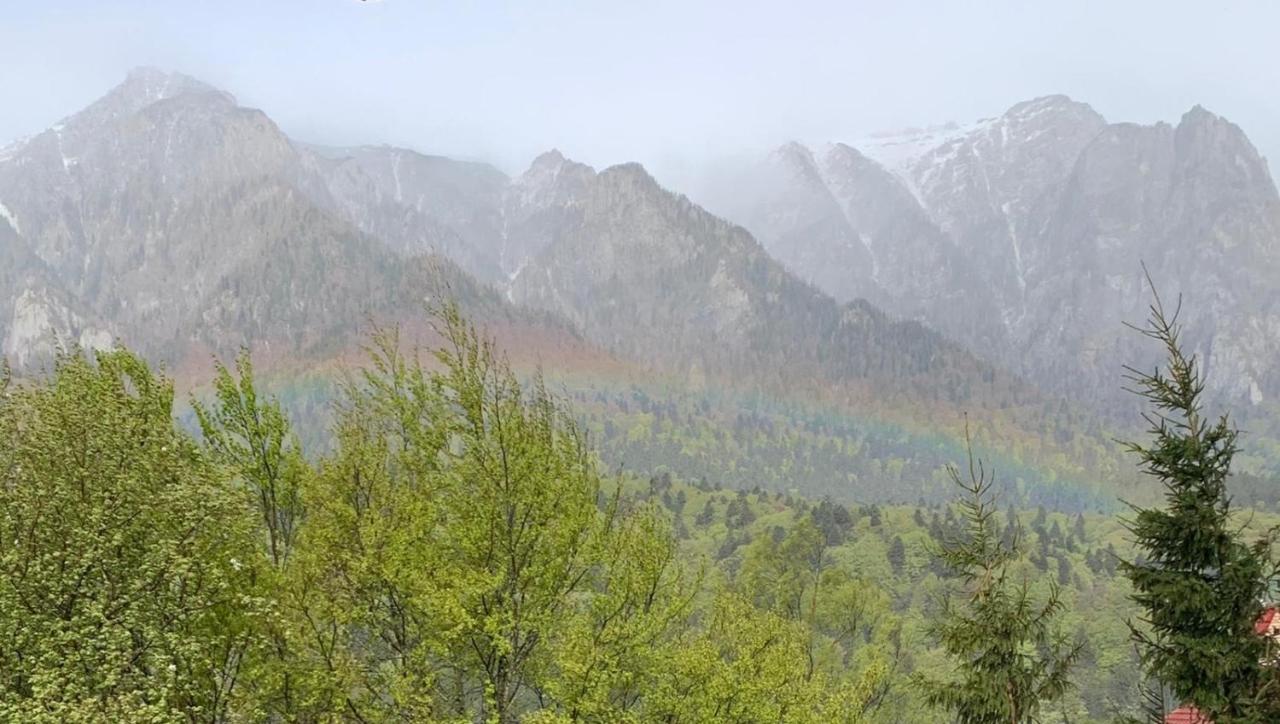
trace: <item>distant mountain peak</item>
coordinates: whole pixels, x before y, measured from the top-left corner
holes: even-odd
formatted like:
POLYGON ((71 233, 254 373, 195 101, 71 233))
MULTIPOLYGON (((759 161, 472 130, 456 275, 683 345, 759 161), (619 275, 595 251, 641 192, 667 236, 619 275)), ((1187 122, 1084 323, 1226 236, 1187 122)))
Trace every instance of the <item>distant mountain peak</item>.
POLYGON ((870 161, 870 158, 856 148, 840 141, 827 146, 825 156, 828 159, 854 160, 863 161, 870 161))
POLYGON ((520 184, 526 186, 532 185, 537 186, 549 184, 553 184, 563 176, 590 176, 595 174, 595 169, 588 165, 570 159, 554 148, 541 154, 534 159, 527 170, 515 180, 520 184))
POLYGON ((148 66, 140 66, 131 70, 121 84, 108 93, 107 97, 115 96, 129 99, 137 109, 155 102, 187 94, 213 94, 232 104, 236 103, 234 96, 203 81, 181 73, 168 71, 148 66))
POLYGON ((1182 130, 1199 127, 1210 128, 1219 128, 1226 135, 1247 141, 1247 138, 1241 129, 1229 120, 1207 109, 1202 105, 1196 104, 1183 114, 1176 128, 1182 130))
POLYGON ((84 109, 62 120, 50 129, 61 138, 65 131, 72 136, 79 134, 94 135, 114 121, 137 113, 159 102, 180 97, 195 97, 212 100, 217 107, 233 108, 237 105, 234 96, 190 76, 145 66, 132 69, 123 81, 84 109))
POLYGON ((563 164, 568 160, 559 149, 553 148, 538 155, 531 163, 531 168, 536 167, 558 167, 563 164))
POLYGON ((784 143, 776 149, 774 153, 783 157, 807 160, 808 162, 812 163, 814 159, 813 153, 810 148, 795 140, 791 140, 784 143))
POLYGON ((999 120, 1015 125, 1038 125, 1065 121, 1083 125, 1100 127, 1106 123, 1106 119, 1087 103, 1076 101, 1065 95, 1055 94, 1035 98, 1015 104, 1002 115, 999 120))
POLYGON ((1207 109, 1202 105, 1198 103, 1190 108, 1183 116, 1183 120, 1192 119, 1199 119, 1218 118, 1218 116, 1207 109))
POLYGON ((611 166, 601 171, 598 177, 605 188, 626 189, 632 192, 646 195, 661 192, 667 192, 640 162, 626 162, 611 166))
POLYGON ((1250 140, 1241 128, 1229 120, 1210 111, 1200 104, 1196 104, 1182 116, 1175 130, 1175 134, 1181 143, 1195 142, 1214 147, 1224 147, 1228 145, 1251 160, 1259 160, 1260 156, 1250 140))
POLYGON ((610 175, 627 177, 650 181, 656 184, 656 180, 652 176, 641 163, 632 161, 613 165, 605 169, 600 176, 610 175))
POLYGON ((1257 194, 1256 200, 1263 201, 1272 208, 1280 211, 1275 186, 1268 165, 1252 142, 1239 126, 1197 104, 1185 113, 1174 130, 1174 139, 1181 163, 1195 166, 1202 176, 1213 179, 1211 185, 1221 188, 1226 187, 1257 194))
POLYGON ((1276 279, 1280 279, 1280 199, 1266 163, 1240 127, 1196 104, 1174 124, 1108 123, 1094 108, 1061 93, 1020 101, 999 114, 967 124, 911 128, 820 148, 819 163, 825 186, 806 184, 798 145, 772 150, 765 161, 727 181, 724 192, 748 199, 724 206, 790 268, 839 300, 863 295, 890 313, 922 320, 1053 391, 1108 405, 1125 405, 1108 391, 1119 363, 1144 359, 1145 350, 1120 334, 1123 321, 1141 318, 1148 301, 1138 260, 1145 260, 1161 288, 1196 294, 1197 313, 1188 312, 1188 332, 1215 366, 1216 394, 1254 404, 1280 397, 1280 365, 1276 365, 1276 279))
POLYGON ((1076 108, 1092 108, 1087 103, 1079 102, 1064 94, 1049 94, 1016 103, 1007 110, 1005 115, 1015 115, 1053 109, 1076 108))
POLYGON ((820 168, 814 153, 811 149, 797 141, 792 140, 781 145, 770 154, 770 162, 777 164, 786 169, 793 175, 809 184, 818 185, 823 185, 820 168))

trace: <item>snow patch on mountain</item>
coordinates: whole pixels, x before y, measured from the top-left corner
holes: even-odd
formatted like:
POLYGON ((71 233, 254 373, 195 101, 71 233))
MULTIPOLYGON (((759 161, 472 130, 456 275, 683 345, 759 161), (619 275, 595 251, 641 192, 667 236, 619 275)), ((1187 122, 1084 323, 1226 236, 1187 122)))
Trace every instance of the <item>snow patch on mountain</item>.
POLYGON ((948 143, 967 136, 982 127, 984 120, 975 123, 962 125, 952 122, 942 125, 879 133, 853 141, 849 145, 883 166, 900 179, 918 200, 923 203, 921 194, 915 180, 917 165, 925 156, 948 143))
POLYGON ((21 234, 21 229, 16 215, 2 202, 0 202, 0 219, 4 219, 13 230, 16 233, 21 234))

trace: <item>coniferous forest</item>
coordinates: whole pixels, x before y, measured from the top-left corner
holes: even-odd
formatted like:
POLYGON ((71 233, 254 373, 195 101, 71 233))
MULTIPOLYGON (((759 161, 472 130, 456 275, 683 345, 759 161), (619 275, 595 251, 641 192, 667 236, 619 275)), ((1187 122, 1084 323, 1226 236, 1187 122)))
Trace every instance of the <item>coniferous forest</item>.
POLYGON ((322 451, 304 449, 280 403, 258 386, 248 354, 217 368, 210 397, 178 400, 171 381, 128 350, 63 354, 45 376, 3 380, 0 423, 0 720, 32 722, 168 721, 409 722, 992 722, 1158 720, 1168 707, 1190 701, 1216 722, 1275 722, 1280 706, 1271 640, 1254 632, 1273 576, 1267 516, 1233 512, 1226 487, 1237 438, 1231 422, 1201 409, 1202 371, 1180 346, 1179 328, 1157 303, 1145 333, 1166 352, 1165 364, 1130 381, 1146 402, 1150 434, 1129 444, 1136 463, 1163 488, 1162 502, 1115 516, 1016 508, 998 499, 997 476, 974 447, 948 469, 952 499, 917 505, 860 505, 653 475, 647 478, 605 470, 572 408, 539 379, 519 378, 490 338, 449 303, 432 313, 441 343, 426 356, 405 349, 393 328, 372 335, 363 365, 346 374, 332 412, 332 442, 322 451), (177 421, 189 402, 191 425, 177 421))

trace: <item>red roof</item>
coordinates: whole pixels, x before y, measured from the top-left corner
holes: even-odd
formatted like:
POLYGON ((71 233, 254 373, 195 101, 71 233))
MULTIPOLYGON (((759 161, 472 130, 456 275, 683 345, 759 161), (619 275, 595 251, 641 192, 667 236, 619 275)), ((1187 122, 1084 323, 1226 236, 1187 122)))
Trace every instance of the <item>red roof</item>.
POLYGON ((1277 614, 1277 607, 1269 607, 1264 610, 1255 623, 1255 633, 1259 635, 1265 635, 1270 631, 1277 614))

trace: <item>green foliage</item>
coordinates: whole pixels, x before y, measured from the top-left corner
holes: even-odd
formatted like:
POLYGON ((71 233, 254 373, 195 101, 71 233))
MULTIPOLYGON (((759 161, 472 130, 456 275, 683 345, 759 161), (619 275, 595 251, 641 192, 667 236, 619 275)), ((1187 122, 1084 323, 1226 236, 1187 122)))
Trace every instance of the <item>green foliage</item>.
POLYGON ((464 618, 457 599, 478 582, 450 561, 432 537, 444 516, 436 497, 444 483, 439 459, 448 437, 434 422, 443 416, 443 401, 436 398, 427 377, 392 353, 392 337, 382 336, 375 339, 370 369, 350 383, 335 430, 336 447, 302 488, 307 514, 282 597, 287 609, 290 668, 299 688, 292 717, 307 720, 326 720, 339 717, 367 721, 392 721, 433 716, 431 694, 436 683, 433 660, 464 618))
POLYGON ((964 493, 959 503, 964 522, 963 537, 950 539, 938 547, 937 556, 957 578, 964 591, 958 604, 954 598, 946 598, 934 630, 942 647, 954 663, 954 670, 947 679, 925 681, 928 702, 953 714, 961 724, 1023 723, 1037 721, 1044 705, 1059 699, 1071 688, 1070 671, 1080 654, 1081 645, 1069 645, 1055 629, 1055 619, 1064 609, 1060 588, 1052 582, 1044 602, 1036 602, 1025 578, 1018 583, 1010 579, 1009 566, 1019 556, 1016 547, 1004 544, 996 527, 997 510, 990 499, 992 480, 970 450, 967 481, 952 467, 951 478, 964 493))
POLYGON ((266 607, 240 679, 240 687, 259 715, 295 720, 304 719, 305 706, 300 702, 302 684, 295 663, 285 606, 290 588, 290 556, 295 547, 302 518, 301 486, 312 474, 277 400, 259 398, 248 353, 243 350, 236 361, 235 375, 221 363, 216 364, 213 404, 208 406, 192 399, 192 405, 209 457, 221 465, 224 477, 249 494, 256 512, 254 527, 261 544, 249 560, 256 594, 266 607))
POLYGON ((844 680, 814 670, 809 664, 811 652, 810 632, 801 623, 757 608, 739 596, 726 592, 714 600, 706 627, 685 641, 678 655, 671 659, 669 673, 657 682, 644 721, 691 723, 717 721, 761 722, 863 722, 863 715, 883 669, 868 669, 852 680, 844 680))
POLYGON ((253 556, 247 499, 220 477, 192 439, 172 424, 173 387, 126 351, 99 353, 95 362, 75 354, 60 358, 47 385, 13 386, 6 382, 0 407, 0 655, 0 721, 219 721, 236 706, 233 689, 260 611, 247 573, 253 556))
POLYGON ((1167 355, 1166 369, 1145 373, 1129 370, 1137 392, 1154 408, 1146 415, 1152 440, 1149 444, 1130 443, 1145 472, 1162 483, 1165 505, 1161 508, 1137 508, 1128 526, 1140 556, 1136 562, 1122 562, 1122 570, 1134 587, 1133 599, 1144 611, 1139 625, 1133 625, 1133 635, 1142 650, 1146 670, 1181 700, 1195 704, 1217 721, 1275 721, 1280 714, 1274 669, 1264 665, 1264 641, 1252 630, 1267 589, 1268 537, 1251 547, 1245 544, 1232 510, 1226 484, 1238 437, 1225 415, 1212 422, 1204 417, 1200 399, 1205 386, 1194 359, 1182 352, 1176 316, 1167 317, 1157 297, 1145 334, 1162 345, 1167 355))
MULTIPOLYGON (((762 486, 771 490, 790 491, 815 499, 830 497, 841 502, 942 503, 952 496, 944 466, 963 454, 958 415, 955 427, 939 435, 943 416, 913 409, 927 424, 892 422, 894 416, 859 407, 857 415, 822 405, 733 394, 715 389, 692 393, 633 383, 621 385, 570 378, 561 380, 604 462, 642 471, 665 468, 687 480, 703 479, 729 487, 762 486)), ((1055 412, 1047 416, 1055 425, 1074 430, 1066 452, 1046 443, 1058 433, 1037 434, 1017 425, 1004 424, 996 413, 976 431, 998 451, 996 459, 1003 471, 1001 496, 1020 506, 1041 504, 1066 511, 1098 511, 1113 508, 1117 490, 1129 488, 1130 471, 1119 470, 1120 450, 1094 422, 1055 412)))
POLYGON ((224 365, 217 363, 214 383, 216 407, 210 408, 193 399, 192 404, 206 445, 215 459, 229 467, 253 493, 267 537, 267 548, 272 565, 278 567, 286 563, 296 537, 301 515, 300 485, 307 471, 299 446, 292 438, 289 424, 278 402, 271 400, 260 402, 254 382, 252 366, 247 351, 242 351, 236 362, 238 381, 224 365))
MULTIPOLYGON (((766 492, 744 473, 730 490, 704 479, 692 485, 663 471, 605 482, 578 420, 541 383, 520 381, 490 342, 447 306, 436 318, 440 348, 424 365, 402 352, 395 330, 374 335, 367 367, 347 377, 331 417, 331 440, 307 459, 280 401, 263 394, 247 357, 217 371, 210 396, 193 405, 203 446, 173 424, 171 387, 128 353, 64 359, 49 380, 12 383, 0 374, 0 463, 5 576, 0 591, 0 720, 643 722, 896 722, 936 717, 915 681, 953 676, 947 653, 928 636, 945 569, 927 554, 932 542, 962 537, 965 523, 950 507, 861 506, 766 492)), ((1009 560, 1010 575, 1033 576, 1026 595, 1060 594, 1065 608, 1055 619, 1082 641, 1080 688, 1044 705, 1043 716, 1091 722, 1128 710, 1137 671, 1123 624, 1133 605, 1114 565, 1123 534, 1116 521, 1091 514, 1072 518, 1044 509, 1031 524, 1025 542, 1048 575, 1036 578, 1031 563, 1009 560)), ((1000 541, 1034 516, 1010 509, 1000 541)))

